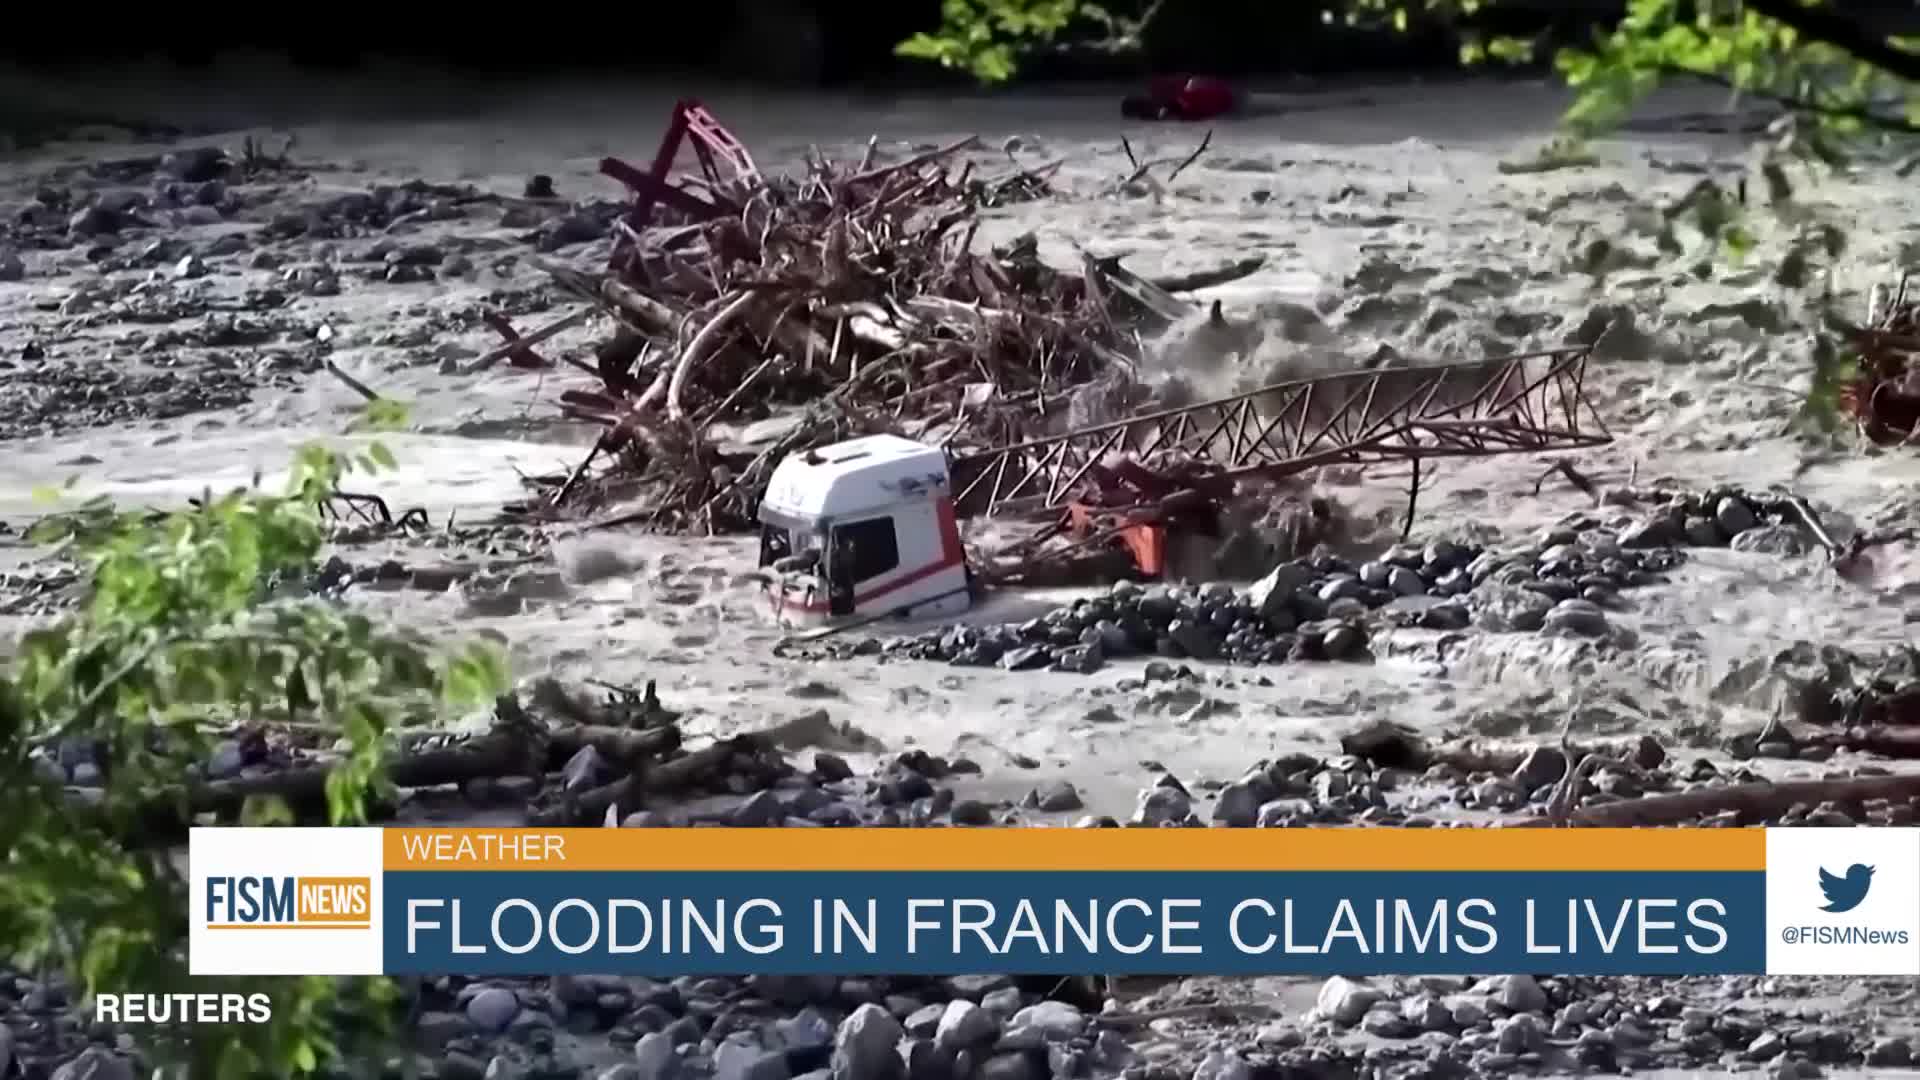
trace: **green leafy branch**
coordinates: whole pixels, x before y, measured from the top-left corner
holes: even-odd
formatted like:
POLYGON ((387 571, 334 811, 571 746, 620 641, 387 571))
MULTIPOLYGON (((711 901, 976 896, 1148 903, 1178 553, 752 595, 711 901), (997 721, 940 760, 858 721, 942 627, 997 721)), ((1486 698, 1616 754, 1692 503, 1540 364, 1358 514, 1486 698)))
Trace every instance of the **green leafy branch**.
MULTIPOLYGON (((343 751, 327 782, 328 817, 336 825, 366 821, 371 801, 387 796, 382 766, 395 731, 409 721, 483 705, 506 688, 505 658, 485 644, 443 654, 416 635, 385 629, 363 616, 305 596, 299 586, 316 565, 326 533, 318 508, 350 470, 391 467, 393 456, 377 442, 355 456, 309 445, 297 452, 285 492, 235 491, 168 514, 124 513, 99 499, 45 520, 33 536, 61 546, 84 567, 90 593, 81 609, 24 637, 12 670, 0 685, 0 790, 8 791, 8 812, 0 815, 0 937, 15 964, 68 971, 87 991, 186 990, 187 885, 168 853, 141 840, 155 815, 186 822, 212 730, 296 718, 337 730, 343 751), (76 805, 52 759, 62 744, 90 746, 100 777, 97 801, 76 805)), ((192 991, 267 992, 275 1005, 269 1025, 195 1028, 191 1039, 160 1037, 155 1057, 185 1065, 189 1075, 224 1078, 305 1075, 386 1034, 396 990, 382 980, 280 979, 192 980, 192 991)), ((249 824, 288 822, 284 807, 249 805, 249 824)), ((366 419, 374 427, 396 423, 396 409, 366 419)))
POLYGON ((895 48, 899 56, 935 62, 949 69, 966 72, 983 84, 1003 83, 1015 75, 1021 62, 1036 51, 1060 45, 1069 36, 1091 41, 1095 47, 1111 51, 1138 50, 1141 34, 1164 0, 1156 0, 1137 16, 1118 15, 1106 6, 1085 0, 943 0, 941 24, 933 30, 915 34, 895 48))

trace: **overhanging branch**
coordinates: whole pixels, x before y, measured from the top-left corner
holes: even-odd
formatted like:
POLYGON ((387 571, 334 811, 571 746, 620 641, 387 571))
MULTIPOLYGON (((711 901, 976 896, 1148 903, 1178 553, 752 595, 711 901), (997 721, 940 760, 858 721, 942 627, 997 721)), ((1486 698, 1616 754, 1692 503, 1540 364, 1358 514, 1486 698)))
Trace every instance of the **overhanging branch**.
POLYGON ((1675 65, 1665 65, 1661 69, 1665 75, 1690 77, 1728 88, 1742 94, 1773 102, 1790 111, 1843 119, 1851 119, 1879 130, 1903 134, 1920 134, 1920 126, 1901 118, 1877 112, 1863 105, 1835 105, 1763 88, 1744 86, 1723 74, 1675 65))
POLYGON ((1891 75, 1920 84, 1920 54, 1901 49, 1855 20, 1824 7, 1810 7, 1797 0, 1746 0, 1748 8, 1793 28, 1809 39, 1839 48, 1891 75))

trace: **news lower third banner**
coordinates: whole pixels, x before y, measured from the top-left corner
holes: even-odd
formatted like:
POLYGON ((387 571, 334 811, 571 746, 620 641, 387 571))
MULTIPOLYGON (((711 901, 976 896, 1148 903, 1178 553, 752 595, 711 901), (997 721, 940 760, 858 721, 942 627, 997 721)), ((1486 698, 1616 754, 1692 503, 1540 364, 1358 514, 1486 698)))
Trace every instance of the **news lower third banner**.
POLYGON ((1507 830, 1297 829, 352 829, 218 828, 192 830, 190 968, 197 975, 316 974, 1111 974, 1920 974, 1920 829, 1507 830))

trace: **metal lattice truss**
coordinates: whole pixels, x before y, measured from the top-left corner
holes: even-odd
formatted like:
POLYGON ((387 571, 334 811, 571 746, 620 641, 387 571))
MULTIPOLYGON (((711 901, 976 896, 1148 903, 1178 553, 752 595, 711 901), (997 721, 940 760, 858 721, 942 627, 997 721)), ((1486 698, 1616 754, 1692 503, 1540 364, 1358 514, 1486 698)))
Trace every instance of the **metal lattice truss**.
MULTIPOLYGON (((1248 476, 1281 477, 1319 466, 1569 450, 1607 444, 1612 438, 1583 391, 1590 347, 1575 347, 1472 363, 1359 371, 1273 385, 1239 395, 1117 421, 960 458, 952 464, 956 506, 965 515, 1051 509, 1088 498, 1112 506, 1116 477, 1156 476, 1161 493, 1248 476)), ((1131 483, 1134 496, 1147 494, 1139 483, 1131 483)))

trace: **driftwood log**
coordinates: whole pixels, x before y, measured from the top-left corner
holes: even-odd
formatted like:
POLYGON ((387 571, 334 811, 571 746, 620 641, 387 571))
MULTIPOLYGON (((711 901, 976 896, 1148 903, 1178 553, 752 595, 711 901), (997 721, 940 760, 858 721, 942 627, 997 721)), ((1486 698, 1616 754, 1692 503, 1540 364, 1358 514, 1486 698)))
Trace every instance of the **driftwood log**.
MULTIPOLYGON (((397 788, 418 788, 463 784, 472 779, 524 775, 528 770, 529 744, 505 733, 493 733, 460 746, 402 754, 389 762, 386 777, 397 788)), ((194 813, 237 814, 249 797, 279 797, 299 816, 326 809, 326 780, 335 767, 331 764, 314 764, 264 776, 215 781, 193 791, 190 804, 194 813)), ((675 725, 639 730, 583 724, 560 727, 549 734, 541 771, 556 771, 584 747, 591 746, 611 762, 630 763, 670 753, 680 745, 680 732, 675 725)))
POLYGON ((719 740, 672 760, 638 760, 623 779, 582 792, 550 810, 536 816, 538 825, 599 825, 611 820, 613 824, 643 808, 650 797, 682 794, 722 783, 731 762, 738 756, 756 757, 774 751, 773 739, 764 734, 750 733, 719 740))
POLYGON ((1884 758, 1906 760, 1920 759, 1920 727, 1895 726, 1891 727, 1855 727, 1840 731, 1822 733, 1800 739, 1801 744, 1830 748, 1834 750, 1872 754, 1884 758))
MULTIPOLYGON (((1920 798, 1920 773, 1912 775, 1729 785, 1671 794, 1656 795, 1573 810, 1566 823, 1575 827, 1640 827, 1685 825, 1704 817, 1734 811, 1745 821, 1756 822, 1779 817, 1796 805, 1857 804, 1875 800, 1904 801, 1920 798)), ((1519 828, 1552 828, 1558 823, 1547 817, 1508 819, 1500 827, 1519 828)))

